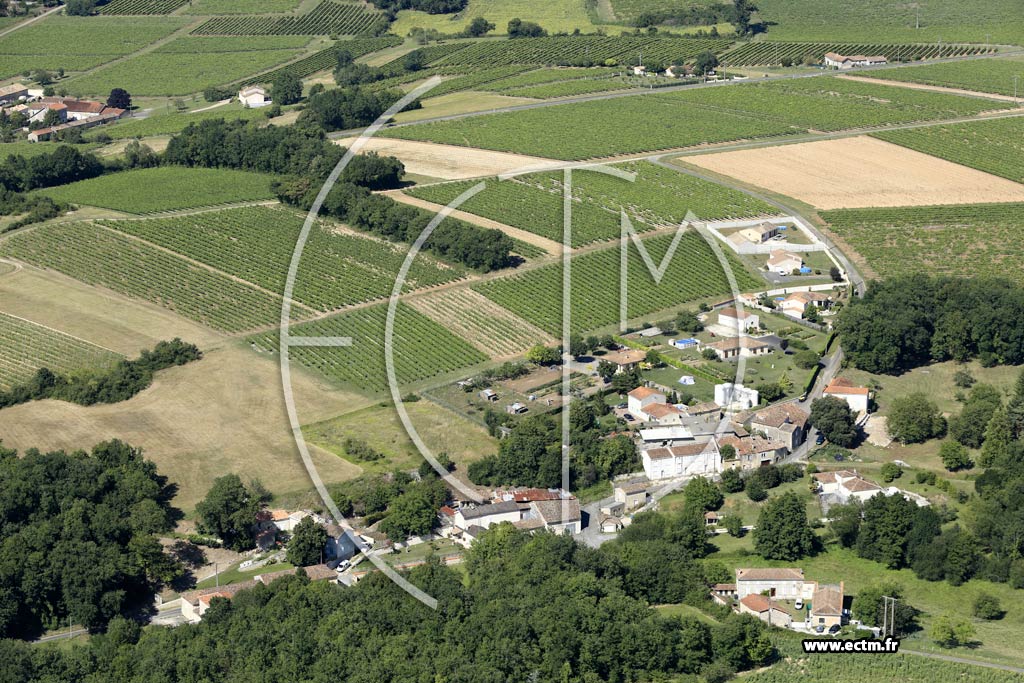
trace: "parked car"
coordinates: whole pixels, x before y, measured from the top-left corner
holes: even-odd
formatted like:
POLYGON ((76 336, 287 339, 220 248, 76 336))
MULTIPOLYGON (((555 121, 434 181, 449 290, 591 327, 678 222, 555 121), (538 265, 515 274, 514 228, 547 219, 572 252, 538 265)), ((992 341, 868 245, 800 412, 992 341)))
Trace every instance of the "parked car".
POLYGON ((620 403, 616 405, 615 408, 619 409, 623 409, 627 408, 627 403, 620 403))
POLYGON ((829 634, 833 634, 833 635, 837 633, 841 630, 841 626, 838 624, 833 624, 828 630, 829 634))
POLYGON ((821 445, 825 442, 825 438, 823 434, 819 432, 816 437, 815 441, 816 445, 821 445))
POLYGON ((627 413, 623 415, 623 418, 628 422, 633 422, 635 419, 631 414, 627 413))
POLYGON ((800 610, 802 610, 804 606, 802 599, 798 598, 795 602, 794 605, 795 609, 800 610))
POLYGON ((336 571, 340 573, 345 571, 352 566, 350 560, 342 560, 336 567, 336 571))
POLYGON ((825 629, 825 625, 817 625, 814 630, 818 633, 824 633, 825 629))

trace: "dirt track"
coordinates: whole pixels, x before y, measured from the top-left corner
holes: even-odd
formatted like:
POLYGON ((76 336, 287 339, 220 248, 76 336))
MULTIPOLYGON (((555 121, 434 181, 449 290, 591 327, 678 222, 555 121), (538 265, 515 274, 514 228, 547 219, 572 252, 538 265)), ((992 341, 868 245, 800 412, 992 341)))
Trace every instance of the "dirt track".
POLYGON ((899 206, 968 204, 978 203, 1024 201, 1024 185, 866 136, 686 157, 688 163, 803 201, 820 209, 899 206))

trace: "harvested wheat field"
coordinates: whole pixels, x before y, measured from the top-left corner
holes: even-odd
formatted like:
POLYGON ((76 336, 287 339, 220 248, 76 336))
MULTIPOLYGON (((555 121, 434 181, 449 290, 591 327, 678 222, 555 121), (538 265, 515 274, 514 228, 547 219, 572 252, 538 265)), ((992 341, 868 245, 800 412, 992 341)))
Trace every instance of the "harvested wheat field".
POLYGON ((434 320, 493 358, 506 358, 521 354, 534 345, 554 341, 550 336, 478 293, 467 288, 445 290, 406 299, 406 303, 434 320))
MULTIPOLYGON (((523 169, 540 170, 561 166, 564 162, 536 157, 449 145, 384 138, 372 138, 367 141, 360 151, 396 157, 404 163, 408 173, 448 180, 465 179, 490 176, 523 169)), ((346 148, 354 142, 356 138, 346 138, 336 142, 346 148)))
POLYGON ((873 138, 859 136, 850 138, 686 157, 685 162, 807 203, 820 209, 965 204, 1024 201, 1024 185, 873 138))

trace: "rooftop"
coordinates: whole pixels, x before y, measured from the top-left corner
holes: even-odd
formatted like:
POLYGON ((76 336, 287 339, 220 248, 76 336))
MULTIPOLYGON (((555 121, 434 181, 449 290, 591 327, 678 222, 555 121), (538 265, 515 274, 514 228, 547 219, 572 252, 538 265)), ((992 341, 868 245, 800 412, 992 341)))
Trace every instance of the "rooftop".
POLYGON ((736 570, 737 582, 742 581, 804 581, 804 574, 801 568, 790 568, 742 568, 736 570))
POLYGON ((843 604, 843 584, 826 584, 824 585, 819 585, 813 594, 811 612, 812 615, 820 615, 841 616, 843 604))
POLYGON ((790 424, 802 426, 806 425, 810 415, 794 404, 790 403, 783 403, 766 408, 755 412, 752 418, 752 422, 770 427, 782 427, 783 425, 790 424))
POLYGON ((788 608, 782 604, 771 600, 765 596, 758 594, 750 594, 740 600, 741 604, 758 613, 766 612, 770 609, 790 614, 788 608))
POLYGON ((650 387, 642 386, 634 389, 627 394, 631 397, 640 400, 654 396, 660 396, 665 397, 662 393, 650 387))

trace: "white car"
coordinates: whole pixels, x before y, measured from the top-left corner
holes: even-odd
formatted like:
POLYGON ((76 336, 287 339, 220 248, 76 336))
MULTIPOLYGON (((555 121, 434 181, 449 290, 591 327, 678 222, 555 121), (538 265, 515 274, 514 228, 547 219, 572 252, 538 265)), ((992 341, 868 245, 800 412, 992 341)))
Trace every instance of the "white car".
POLYGON ((350 560, 342 560, 336 567, 336 572, 340 573, 344 572, 352 566, 350 560))
POLYGON ((804 606, 802 599, 798 598, 795 602, 794 607, 798 610, 802 610, 804 606))

